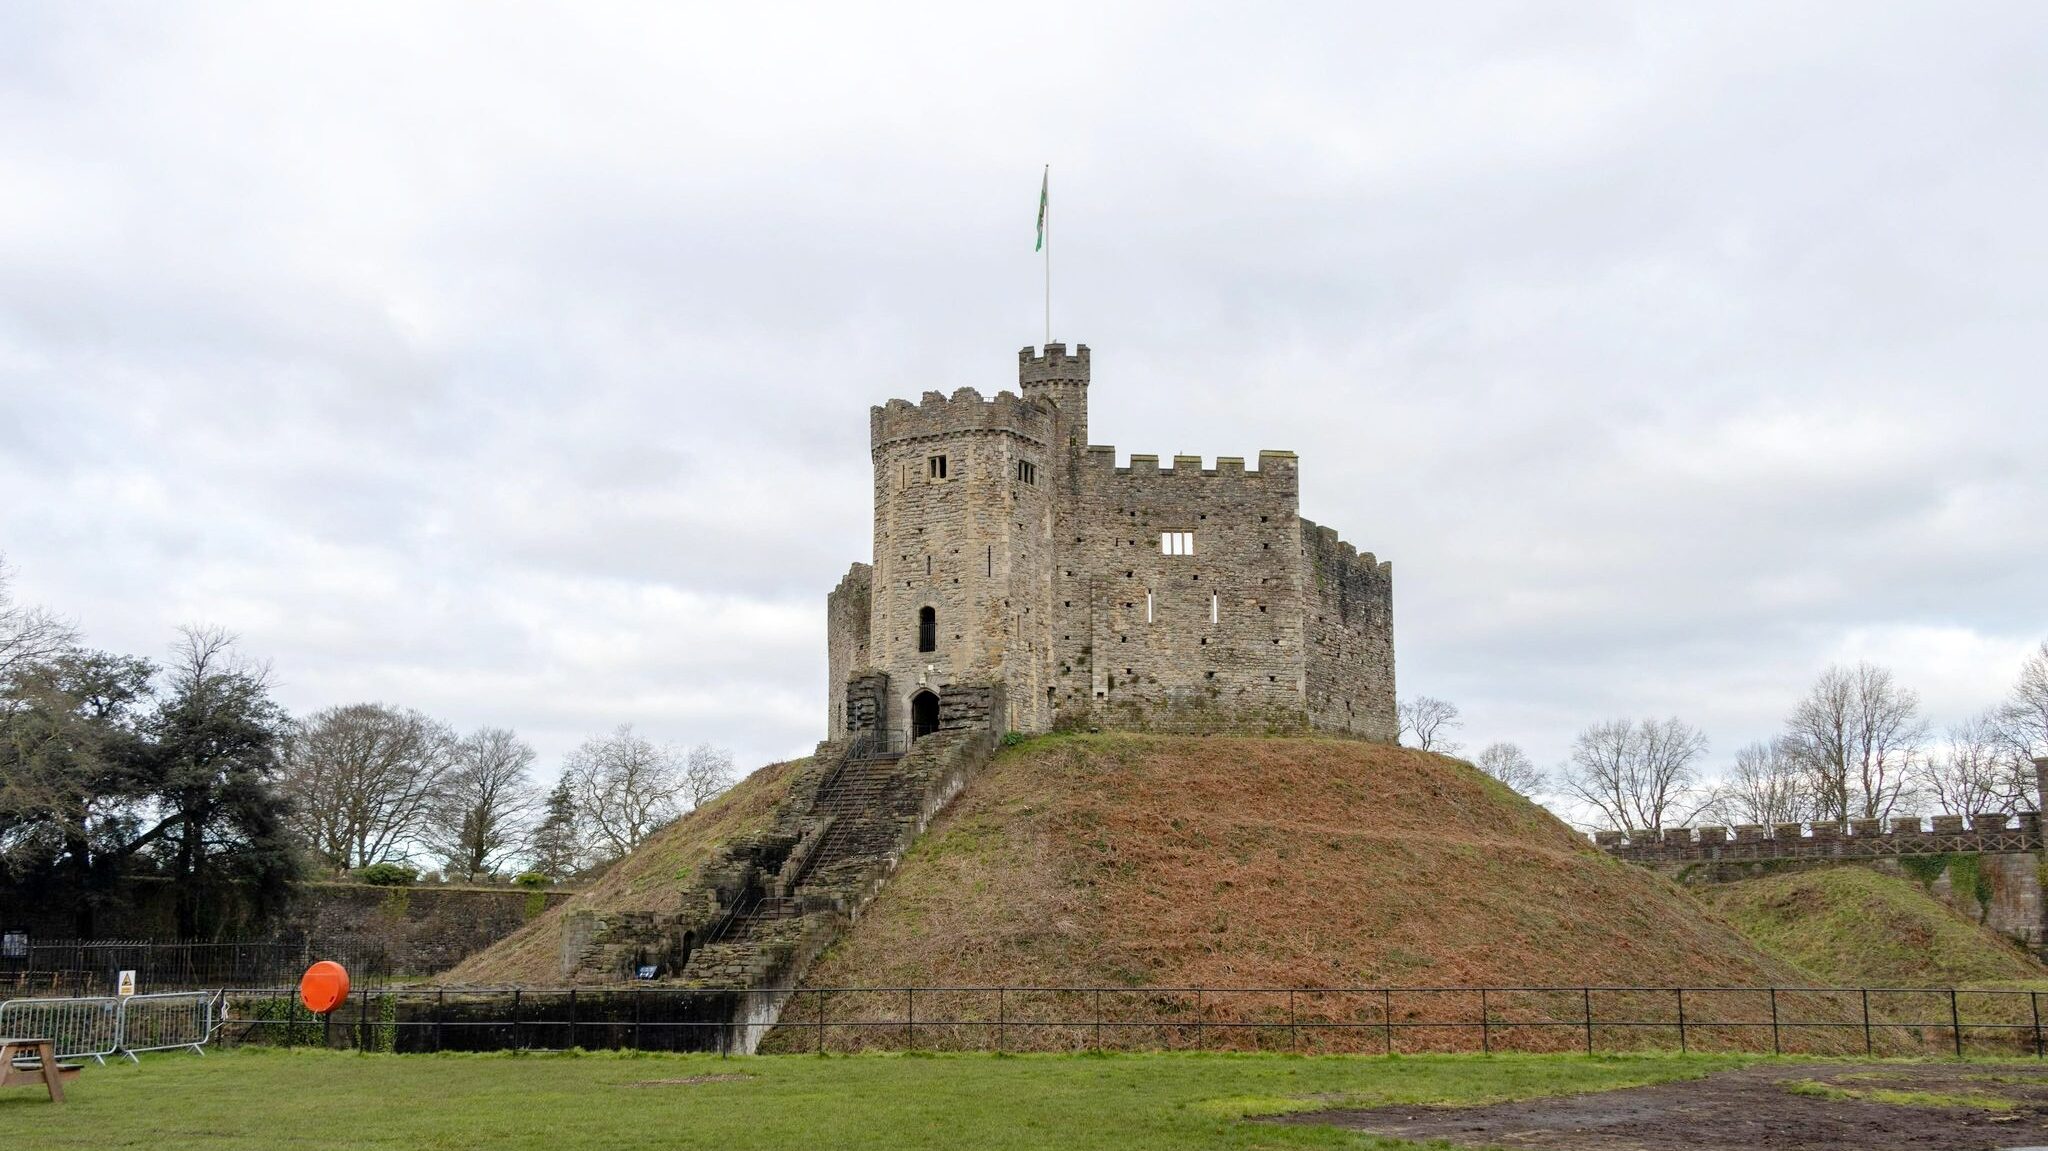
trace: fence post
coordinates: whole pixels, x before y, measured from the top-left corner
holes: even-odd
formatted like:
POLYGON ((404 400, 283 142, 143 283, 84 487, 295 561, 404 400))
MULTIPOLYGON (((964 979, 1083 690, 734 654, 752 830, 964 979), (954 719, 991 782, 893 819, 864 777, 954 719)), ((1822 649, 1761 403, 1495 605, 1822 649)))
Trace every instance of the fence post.
POLYGON ((577 993, 575 987, 570 987, 568 995, 568 1002, 569 1018, 568 1022, 569 1032, 569 1048, 577 1048, 577 993))
POLYGON ((1677 1004, 1677 1023, 1681 1049, 1681 1054, 1687 1053, 1688 1049, 1686 1026, 1683 988, 1675 988, 1675 992, 1677 1004))
POLYGON ((356 1032, 356 1047, 358 1051, 365 1051, 370 1049, 369 1034, 367 1028, 367 989, 357 989, 358 1018, 356 1032))
POLYGON ((1298 1020, 1297 1016, 1294 990, 1290 989, 1288 993, 1289 1022, 1290 1032, 1290 1051, 1298 1051, 1298 1020))
POLYGON ((1781 1054, 1781 1049, 1779 1015, 1777 1004, 1777 989, 1774 987, 1769 989, 1769 995, 1771 1019, 1771 1026, 1774 1054, 1781 1054))
POLYGON ((1203 1016, 1204 1012, 1204 988, 1197 987, 1196 1021, 1195 1034, 1197 1051, 1202 1050, 1204 1046, 1203 1016))
POLYGON ((1392 1055, 1392 1049, 1391 989, 1383 987, 1382 991, 1383 1007, 1383 1039, 1386 1055, 1392 1055))
POLYGON ((2038 992, 2029 992, 2030 1002, 2033 1018, 2033 1028, 2037 1059, 2043 1055, 2043 1039, 2040 1018, 2038 992))
POLYGON ((1960 1059, 1963 1054, 1963 1041, 1959 1018, 1959 1012, 1956 989, 1952 987, 1949 992, 1951 1003, 1951 1016, 1955 1056, 1960 1059))
MULTIPOLYGON (((523 1031, 521 1006, 522 1002, 522 993, 520 989, 515 988, 513 995, 513 1050, 523 1049, 522 1035, 523 1031)), ((636 1047, 637 1045, 637 1028, 636 1030, 636 1047)))
POLYGON ((907 998, 907 1042, 910 1050, 915 1050, 915 986, 906 988, 907 998))
POLYGON ((1093 992, 1095 1017, 1094 1026, 1094 1033, 1095 1047, 1098 1052, 1102 1050, 1101 1029, 1102 1031, 1101 988, 1097 987, 1093 992))
POLYGON ((1873 1045, 1869 1006, 1869 988, 1861 989, 1861 996, 1863 1027, 1866 1043, 1866 1056, 1873 1054, 1873 1045))
POLYGON ((1480 988, 1481 1004, 1482 1054, 1490 1054, 1490 1021, 1488 1017, 1488 994, 1485 988, 1480 988))
POLYGON ((822 1057, 825 1050, 825 1036, 826 1002, 825 990, 821 987, 818 992, 818 1015, 816 1053, 822 1057))
POLYGON ((435 1049, 437 1054, 444 1049, 445 1038, 445 989, 437 989, 435 1017, 435 1049))
MULTIPOLYGON (((640 1050, 642 1041, 641 1021, 643 1001, 638 987, 628 991, 634 1006, 633 1019, 633 1040, 632 1045, 635 1050, 640 1050)), ((515 991, 515 1004, 517 993, 515 991)))
POLYGON ((1582 992, 1584 1013, 1586 1048, 1586 1054, 1592 1055, 1594 1047, 1593 1022, 1590 994, 1590 987, 1583 987, 1582 992))
POLYGON ((999 1019, 998 1024, 998 1049, 999 1053, 1006 1049, 1006 1003, 1005 990, 999 986, 998 993, 999 1019))

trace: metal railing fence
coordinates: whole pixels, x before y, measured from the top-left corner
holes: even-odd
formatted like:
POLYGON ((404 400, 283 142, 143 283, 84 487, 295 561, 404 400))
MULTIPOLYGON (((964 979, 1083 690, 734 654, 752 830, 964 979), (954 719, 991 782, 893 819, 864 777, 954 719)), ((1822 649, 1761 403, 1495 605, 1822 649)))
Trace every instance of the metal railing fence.
POLYGON ((355 983, 375 987, 389 980, 391 966, 384 944, 371 938, 297 939, 207 942, 132 940, 35 940, 21 959, 0 964, 0 995, 94 996, 115 994, 118 971, 136 970, 140 990, 150 992, 293 983, 312 961, 331 958, 345 965, 355 983))
POLYGON ((2044 1055, 2040 992, 2022 989, 1647 987, 1385 987, 1311 988, 1119 987, 931 987, 727 990, 643 987, 535 989, 412 988, 359 989, 344 1006, 322 1018, 307 1014, 287 987, 230 991, 235 1016, 223 1042, 323 1045, 396 1052, 595 1048, 737 1052, 764 996, 780 1000, 779 1020, 761 1048, 766 1051, 944 1050, 1041 1051, 1190 1049, 1392 1054, 1666 1050, 1848 1055, 2044 1055))

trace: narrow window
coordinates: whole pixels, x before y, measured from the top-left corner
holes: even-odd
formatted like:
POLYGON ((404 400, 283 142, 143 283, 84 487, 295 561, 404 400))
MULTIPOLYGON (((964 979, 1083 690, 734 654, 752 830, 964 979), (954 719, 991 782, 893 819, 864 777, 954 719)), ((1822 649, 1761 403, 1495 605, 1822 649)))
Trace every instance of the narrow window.
POLYGON ((986 575, 992 578, 992 545, 988 545, 986 559, 986 575))
POLYGON ((1210 617, 1212 625, 1219 622, 1219 596, 1212 592, 1210 617))
POLYGON ((927 576, 929 577, 932 573, 932 558, 928 553, 926 560, 927 576))
POLYGON ((919 652, 934 652, 936 647, 936 609, 927 605, 919 610, 919 652))
POLYGON ((928 458, 928 475, 930 479, 943 480, 947 478, 948 472, 948 459, 946 455, 933 455, 928 458))
POLYGON ((1019 482, 1029 485, 1035 485, 1036 481, 1037 471, 1035 463, 1027 460, 1018 460, 1016 466, 1016 478, 1019 482))
POLYGON ((1161 554, 1168 556, 1192 556, 1194 552, 1194 533, 1190 531, 1168 531, 1161 534, 1161 554))
POLYGON ((1147 608, 1146 613, 1147 622, 1150 623, 1154 622, 1154 597, 1152 592, 1148 590, 1146 597, 1147 608))

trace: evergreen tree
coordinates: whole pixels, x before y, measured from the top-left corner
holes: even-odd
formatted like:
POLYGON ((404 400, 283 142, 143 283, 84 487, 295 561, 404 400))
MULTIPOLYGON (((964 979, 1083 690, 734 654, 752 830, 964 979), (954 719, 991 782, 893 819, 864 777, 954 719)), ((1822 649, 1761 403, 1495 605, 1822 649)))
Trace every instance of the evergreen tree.
POLYGON ((584 854, 584 844, 570 781, 565 775, 547 797, 544 816, 535 830, 532 841, 532 869, 556 880, 570 877, 580 870, 584 854))

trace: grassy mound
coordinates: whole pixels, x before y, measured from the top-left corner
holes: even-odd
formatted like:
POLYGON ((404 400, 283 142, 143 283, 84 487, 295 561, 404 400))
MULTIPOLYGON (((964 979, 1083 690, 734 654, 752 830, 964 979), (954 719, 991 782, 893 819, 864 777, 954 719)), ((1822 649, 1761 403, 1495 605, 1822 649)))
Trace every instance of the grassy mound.
POLYGON ((1808 971, 1817 981, 1846 986, 1946 986, 2048 979, 2048 970, 2007 940, 1965 918, 1911 880, 1860 866, 1847 865, 1777 875, 1698 889, 1696 896, 1762 949, 1808 971))
POLYGON ((1798 984, 1807 978, 1708 916, 1675 884, 1601 854, 1556 818, 1461 762, 1413 750, 1326 738, 1196 738, 1118 734, 1040 737, 1004 751, 917 844, 872 906, 805 977, 810 987, 1050 985, 1273 987, 1643 984, 1670 986, 1798 984))
POLYGON ((585 890, 537 916, 507 938, 464 961, 437 981, 446 984, 560 986, 559 950, 562 917, 583 908, 611 912, 673 912, 681 892, 696 871, 720 845, 736 837, 766 828, 774 806, 785 795, 791 779, 809 760, 798 760, 766 766, 746 777, 725 794, 656 833, 636 851, 612 865, 585 890))

